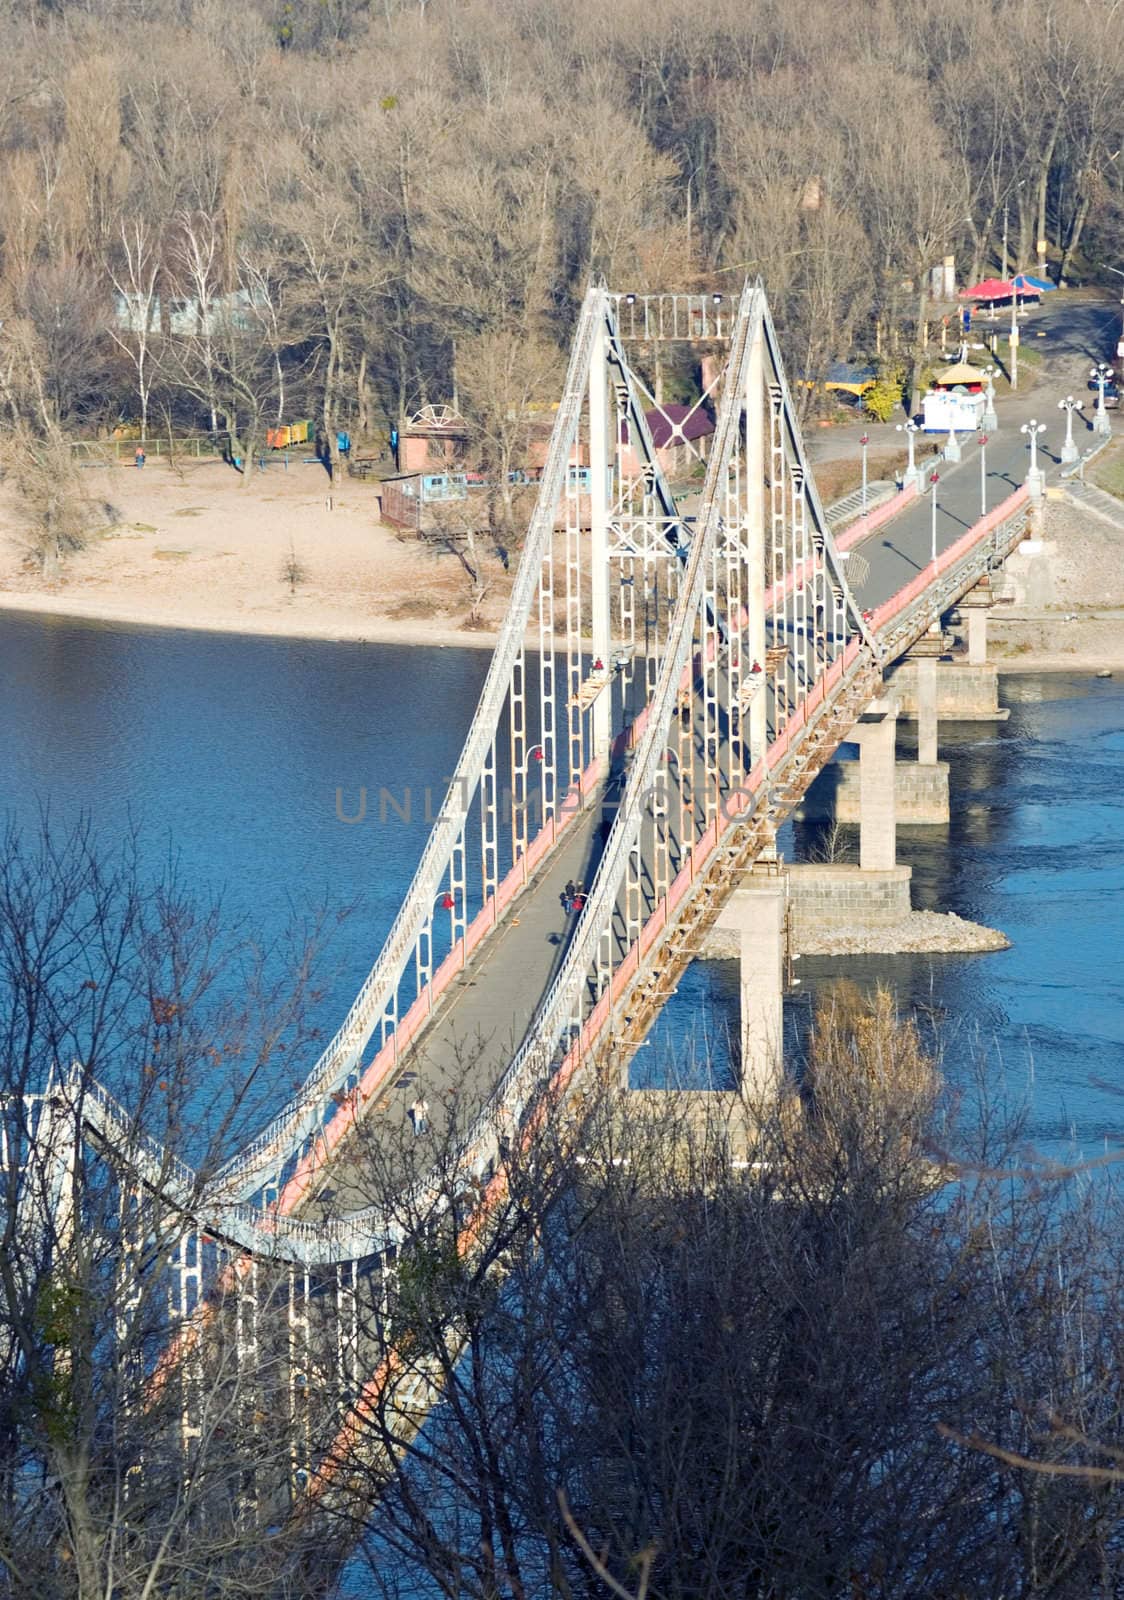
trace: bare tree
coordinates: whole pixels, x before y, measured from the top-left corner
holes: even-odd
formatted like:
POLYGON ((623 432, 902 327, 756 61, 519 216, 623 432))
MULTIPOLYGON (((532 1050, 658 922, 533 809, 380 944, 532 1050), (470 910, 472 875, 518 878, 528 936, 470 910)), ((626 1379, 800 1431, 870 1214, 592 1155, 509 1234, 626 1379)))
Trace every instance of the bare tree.
POLYGON ((223 932, 217 908, 192 904, 173 879, 147 885, 139 873, 135 839, 109 859, 81 824, 68 834, 6 832, 0 869, 0 1037, 3 1041, 0 1297, 0 1593, 68 1600, 161 1593, 184 1600, 203 1591, 258 1596, 306 1593, 307 1533, 276 1525, 291 1445, 277 1391, 286 1331, 286 1273, 262 1266, 255 1279, 261 1330, 256 1363, 238 1348, 219 1301, 210 1302, 210 1335, 194 1344, 182 1337, 185 1285, 198 1267, 200 1291, 208 1289, 203 1241, 182 1243, 222 1154, 259 1110, 274 1049, 304 1041, 300 961, 280 979, 223 932), (116 1095, 117 1121, 98 1138, 91 1112, 94 1081, 116 1095), (196 1189, 183 1192, 183 1159, 196 1166, 196 1189))
POLYGON ((49 581, 57 579, 64 556, 84 547, 96 511, 83 486, 68 442, 55 425, 38 432, 20 422, 13 429, 4 449, 4 466, 15 495, 23 533, 29 554, 49 581))
POLYGON ((148 437, 149 409, 154 378, 154 364, 151 358, 153 343, 158 334, 159 286, 162 264, 160 242, 152 226, 140 218, 120 224, 121 251, 118 261, 109 267, 116 300, 110 331, 111 337, 132 363, 135 370, 140 414, 141 437, 148 437))
MULTIPOLYGON (((1060 1206, 1056 1193, 1013 1187, 1002 1169, 1012 1147, 952 1132, 939 1081, 916 1032, 883 996, 871 1008, 844 993, 817 1018, 806 1089, 760 1121, 763 1109, 708 1095, 709 1111, 671 1094, 624 1098, 590 1086, 525 1144, 509 1137, 484 1232, 469 1222, 481 1199, 456 1167, 456 1127, 426 1143, 436 1180, 408 1188, 420 1157, 383 1135, 363 1156, 372 1190, 427 1196, 399 1262, 389 1316, 370 1324, 374 1378, 336 1470, 366 1495, 336 1508, 343 1517, 376 1500, 379 1512, 361 1531, 373 1581, 389 1590, 423 1572, 447 1596, 604 1595, 649 1591, 706 1596, 1028 1592, 1108 1596, 1119 1577, 1120 1483, 997 1471, 994 1459, 949 1437, 976 1432, 1016 1454, 1041 1443, 1044 1404, 1095 1438, 1116 1437, 1124 1395, 1111 1350, 1124 1279, 1112 1204, 1088 1193, 1060 1206), (440 1401, 423 1430, 405 1426, 402 1392, 418 1382, 440 1401)), ((1081 1441, 1055 1432, 1057 1460, 1089 1455, 1081 1441)))

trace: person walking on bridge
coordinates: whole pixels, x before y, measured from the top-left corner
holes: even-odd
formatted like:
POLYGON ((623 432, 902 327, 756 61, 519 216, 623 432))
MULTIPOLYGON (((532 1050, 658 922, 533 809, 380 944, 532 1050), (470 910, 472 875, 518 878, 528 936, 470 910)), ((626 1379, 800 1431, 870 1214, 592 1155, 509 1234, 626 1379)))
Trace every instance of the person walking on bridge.
POLYGON ((425 1098, 420 1093, 410 1108, 415 1135, 420 1136, 427 1131, 429 1106, 425 1098))

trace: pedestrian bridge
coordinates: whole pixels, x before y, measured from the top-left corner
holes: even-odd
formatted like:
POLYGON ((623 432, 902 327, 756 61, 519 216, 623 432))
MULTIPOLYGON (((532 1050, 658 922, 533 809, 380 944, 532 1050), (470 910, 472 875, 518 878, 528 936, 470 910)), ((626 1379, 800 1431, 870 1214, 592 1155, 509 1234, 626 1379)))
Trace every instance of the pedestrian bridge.
MULTIPOLYGON (((946 529, 906 583, 874 603, 849 588, 845 552, 876 520, 834 537, 807 460, 763 286, 751 283, 722 310, 710 296, 623 297, 592 287, 581 308, 546 463, 506 615, 456 771, 396 920, 347 1016, 296 1094, 250 1144, 206 1180, 145 1138, 128 1109, 80 1073, 55 1083, 49 1126, 57 1142, 80 1106, 78 1136, 113 1154, 127 1186, 180 1211, 186 1229, 166 1267, 173 1287, 168 1364, 186 1360, 226 1294, 258 1313, 245 1288, 257 1260, 287 1264, 289 1325, 309 1340, 316 1285, 332 1285, 328 1338, 339 1355, 342 1415, 394 1372, 386 1358, 369 1371, 354 1331, 356 1284, 409 1250, 409 1204, 371 1203, 358 1138, 399 1142, 411 1104, 423 1097, 438 1136, 454 1115, 460 1161, 481 1194, 467 1249, 504 1189, 504 1147, 534 1137, 535 1121, 595 1064, 627 1083, 628 1063, 726 902, 755 863, 772 857, 777 828, 880 692, 884 672, 1001 562, 1022 535, 1025 492, 1014 492, 970 527, 946 529), (716 419, 705 461, 689 438, 673 439, 679 471, 690 468, 693 493, 677 501, 644 417, 653 404, 641 363, 658 339, 690 339, 723 356, 703 400, 716 419), (581 912, 565 911, 561 892, 569 879, 585 886, 581 912)), ((294 1487, 316 1480, 318 1461, 294 1446, 294 1487)), ((878 520, 910 515, 908 491, 877 511, 878 520)), ((239 1350, 257 1348, 239 1311, 239 1350)))

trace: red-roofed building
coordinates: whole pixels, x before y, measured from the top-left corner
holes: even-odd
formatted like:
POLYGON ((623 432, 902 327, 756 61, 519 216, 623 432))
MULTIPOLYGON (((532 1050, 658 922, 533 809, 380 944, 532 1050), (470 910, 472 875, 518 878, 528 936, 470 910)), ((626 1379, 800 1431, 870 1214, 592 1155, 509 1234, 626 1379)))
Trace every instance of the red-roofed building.
MULTIPOLYGON (((668 478, 686 476, 697 461, 706 459, 708 438, 715 432, 714 420, 701 404, 667 403, 645 412, 645 418, 659 462, 668 478)), ((638 471, 638 464, 625 430, 622 434, 624 465, 626 470, 638 471)))

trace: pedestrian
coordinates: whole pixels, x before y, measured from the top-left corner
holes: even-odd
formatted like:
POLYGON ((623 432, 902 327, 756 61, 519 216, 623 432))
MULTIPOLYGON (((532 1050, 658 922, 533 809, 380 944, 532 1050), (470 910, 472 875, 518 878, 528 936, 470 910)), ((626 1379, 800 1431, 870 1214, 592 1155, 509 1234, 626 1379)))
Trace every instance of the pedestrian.
POLYGON ((572 911, 575 894, 577 893, 577 886, 573 880, 568 880, 562 892, 562 902, 564 911, 568 914, 572 911))
POLYGON ((583 910, 587 897, 582 886, 578 885, 575 890, 572 900, 572 908, 577 914, 583 910))
POLYGON ((429 1108, 428 1103, 424 1097, 419 1094, 411 1107, 411 1114, 415 1135, 419 1136, 426 1133, 429 1108))
POLYGON ((144 449, 142 445, 138 444, 135 451, 135 465, 137 469, 142 469, 145 465, 146 457, 144 449))

